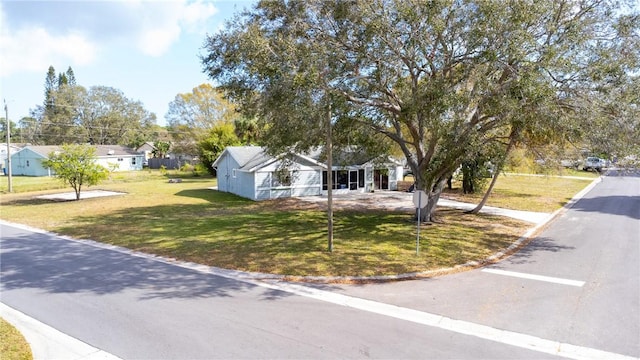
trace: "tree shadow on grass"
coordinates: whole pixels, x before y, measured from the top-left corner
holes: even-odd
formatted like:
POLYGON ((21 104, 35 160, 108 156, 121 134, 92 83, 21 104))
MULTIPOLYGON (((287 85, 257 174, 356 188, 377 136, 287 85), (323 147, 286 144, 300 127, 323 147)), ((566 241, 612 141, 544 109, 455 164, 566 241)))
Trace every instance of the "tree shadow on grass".
POLYGON ((264 289, 249 283, 189 269, 151 259, 93 246, 84 243, 62 239, 49 234, 21 233, 15 236, 3 234, 1 251, 2 290, 7 291, 17 289, 32 289, 54 293, 81 293, 88 292, 101 295, 133 290, 140 292, 139 299, 170 298, 188 298, 233 297, 240 292, 255 292, 258 298, 273 300, 289 296, 286 292, 264 289))
POLYGON ((178 192, 174 195, 185 197, 195 198, 207 201, 215 204, 219 206, 231 207, 238 206, 242 206, 250 204, 255 204, 255 202, 238 196, 233 194, 210 189, 186 189, 178 192))

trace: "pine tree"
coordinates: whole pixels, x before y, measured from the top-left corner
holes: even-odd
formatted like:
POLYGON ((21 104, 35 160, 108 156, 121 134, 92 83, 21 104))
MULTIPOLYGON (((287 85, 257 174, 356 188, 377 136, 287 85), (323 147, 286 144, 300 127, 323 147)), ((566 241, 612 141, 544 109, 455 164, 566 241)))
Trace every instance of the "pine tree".
POLYGON ((77 85, 76 84, 76 80, 75 75, 70 65, 66 72, 66 76, 68 84, 68 85, 73 86, 77 85))
POLYGON ((45 108, 49 108, 52 104, 52 94, 54 90, 55 92, 57 82, 56 81, 56 75, 54 67, 50 66, 47 73, 45 81, 45 99, 44 104, 45 108))
POLYGON ((58 77, 58 88, 60 88, 65 85, 68 85, 69 83, 67 76, 65 73, 60 73, 58 77))

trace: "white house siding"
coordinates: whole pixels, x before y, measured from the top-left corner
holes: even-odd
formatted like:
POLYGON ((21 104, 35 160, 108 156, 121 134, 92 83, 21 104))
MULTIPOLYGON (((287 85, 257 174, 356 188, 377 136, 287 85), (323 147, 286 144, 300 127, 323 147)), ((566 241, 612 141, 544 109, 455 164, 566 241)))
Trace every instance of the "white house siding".
POLYGON ((233 177, 233 169, 239 168, 238 164, 229 154, 225 153, 223 158, 219 163, 217 167, 217 171, 218 187, 219 191, 235 193, 230 189, 235 188, 232 184, 232 179, 235 183, 235 179, 233 177))
POLYGON ((253 173, 244 171, 236 170, 236 174, 235 179, 232 175, 230 182, 231 186, 230 192, 249 199, 256 200, 255 193, 255 179, 253 173))
POLYGON ((269 171, 254 172, 255 186, 255 195, 253 198, 256 200, 266 200, 271 198, 271 172, 269 171))
POLYGON ((142 170, 143 166, 144 155, 134 156, 121 155, 119 156, 115 155, 113 156, 105 157, 101 157, 97 159, 96 163, 104 167, 109 170, 114 171, 123 171, 142 170))
POLYGON ((322 186, 322 180, 321 173, 322 175, 322 170, 309 169, 304 171, 297 171, 294 177, 291 190, 291 196, 297 197, 306 196, 312 196, 321 194, 322 186))
POLYGON ((264 200, 277 198, 321 195, 321 170, 313 167, 297 163, 290 166, 291 170, 291 185, 287 186, 273 186, 272 179, 273 172, 277 171, 280 164, 276 162, 255 172, 256 187, 255 200, 264 200))
POLYGON ((21 148, 16 146, 10 145, 9 146, 9 152, 8 156, 7 155, 7 143, 0 143, 0 167, 6 171, 8 171, 8 169, 6 169, 7 163, 7 157, 19 151, 21 148))
POLYGON ((321 194, 321 170, 309 169, 305 170, 297 170, 294 175, 290 186, 272 186, 272 171, 260 171, 255 173, 256 185, 256 200, 263 200, 288 197, 313 196, 321 194))
POLYGON ((389 189, 392 190, 397 190, 398 174, 399 172, 401 177, 403 170, 401 165, 398 173, 398 168, 396 167, 389 167, 389 175, 388 173, 389 181, 389 189))

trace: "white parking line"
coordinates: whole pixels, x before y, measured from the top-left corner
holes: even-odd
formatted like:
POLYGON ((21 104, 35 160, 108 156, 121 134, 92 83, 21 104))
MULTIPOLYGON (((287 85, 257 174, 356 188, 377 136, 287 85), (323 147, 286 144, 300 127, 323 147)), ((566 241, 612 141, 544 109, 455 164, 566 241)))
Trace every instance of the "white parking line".
POLYGON ((539 275, 523 273, 501 270, 489 268, 486 268, 481 271, 484 272, 507 276, 522 278, 526 279, 542 281, 572 286, 581 287, 586 283, 583 281, 574 280, 561 278, 551 277, 539 275))

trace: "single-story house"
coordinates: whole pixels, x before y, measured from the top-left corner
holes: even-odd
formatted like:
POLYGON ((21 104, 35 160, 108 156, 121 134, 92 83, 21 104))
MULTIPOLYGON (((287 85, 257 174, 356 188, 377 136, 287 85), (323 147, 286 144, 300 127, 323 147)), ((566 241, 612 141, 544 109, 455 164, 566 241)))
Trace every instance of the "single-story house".
POLYGON ((154 157, 155 146, 153 142, 146 142, 134 150, 137 150, 135 151, 142 154, 143 158, 144 164, 148 164, 148 160, 154 157))
POLYGON ((7 154, 9 153, 10 155, 15 153, 19 151, 25 145, 23 144, 10 143, 8 147, 7 148, 7 143, 0 143, 0 168, 2 168, 3 172, 6 173, 7 171, 6 167, 7 165, 7 154))
MULTIPOLYGON (((19 151, 11 155, 11 169, 13 175, 21 176, 50 176, 54 175, 51 169, 43 166, 42 162, 47 159, 50 153, 63 150, 61 146, 27 146, 19 151)), ((122 171, 141 170, 143 162, 144 155, 124 146, 116 145, 93 145, 96 149, 96 162, 111 171, 122 171)))
MULTIPOLYGON (((327 193, 328 170, 325 163, 319 161, 321 151, 310 154, 298 154, 292 153, 275 156, 268 155, 264 148, 256 146, 236 146, 226 148, 212 165, 217 171, 219 191, 228 192, 254 200, 262 200, 286 197, 317 196, 327 193)), ((402 180, 403 172, 401 163, 389 159, 383 162, 360 156, 354 151, 348 153, 355 156, 346 156, 344 152, 333 156, 332 175, 334 193, 359 192, 368 192, 375 189, 396 190, 398 181, 402 180)))

